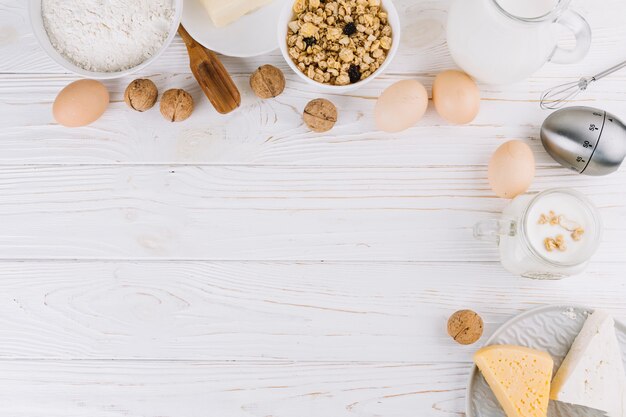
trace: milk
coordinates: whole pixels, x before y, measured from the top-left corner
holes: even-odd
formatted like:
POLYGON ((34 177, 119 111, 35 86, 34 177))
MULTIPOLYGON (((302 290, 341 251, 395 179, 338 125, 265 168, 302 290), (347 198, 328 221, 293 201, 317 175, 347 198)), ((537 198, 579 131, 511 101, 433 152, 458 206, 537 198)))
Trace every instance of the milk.
POLYGON ((600 226, 595 209, 586 200, 571 192, 555 190, 537 196, 527 195, 517 196, 503 212, 503 219, 510 221, 515 232, 500 238, 499 247, 501 262, 505 268, 515 274, 535 278, 559 278, 579 273, 583 271, 588 261, 595 251, 599 240, 600 226), (553 239, 561 235, 564 242, 564 250, 555 249, 548 250, 545 243, 546 239, 553 239), (551 211, 559 218, 559 225, 542 222, 542 215, 549 217, 551 211), (577 241, 573 236, 574 229, 584 230, 577 241))
POLYGON ((496 0, 499 6, 511 15, 522 18, 529 19, 537 18, 545 15, 553 11, 559 3, 559 0, 496 0))
POLYGON ((594 221, 589 210, 578 201, 574 196, 556 193, 547 195, 539 200, 530 208, 526 222, 526 235, 531 246, 544 257, 555 263, 569 265, 579 263, 588 258, 587 253, 594 250, 595 235, 597 231, 594 227, 594 221), (545 239, 553 238, 558 235, 563 236, 566 250, 556 250, 548 251, 545 246, 545 239), (541 224, 539 220, 542 215, 547 215, 552 210, 560 219, 560 225, 541 224), (577 227, 585 231, 577 241, 572 236, 572 229, 577 227))
MULTIPOLYGON (((507 16, 496 7, 495 0, 454 0, 449 10, 447 34, 448 46, 454 61, 465 71, 482 82, 496 84, 508 84, 527 78, 540 68, 550 57, 555 49, 557 41, 556 34, 550 21, 534 23, 526 23, 507 16)), ((542 16, 548 13, 558 4, 558 0, 498 0, 498 4, 510 14, 523 18, 530 18, 542 16)))

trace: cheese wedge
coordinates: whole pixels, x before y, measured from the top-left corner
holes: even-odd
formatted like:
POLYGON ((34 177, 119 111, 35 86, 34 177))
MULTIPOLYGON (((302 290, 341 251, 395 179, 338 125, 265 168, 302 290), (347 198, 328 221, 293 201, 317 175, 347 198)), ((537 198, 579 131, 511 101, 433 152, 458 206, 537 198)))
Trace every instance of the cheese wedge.
POLYGON ((609 314, 598 309, 588 317, 581 331, 571 346, 570 350, 556 374, 552 383, 550 398, 556 400, 603 411, 610 417, 625 417, 624 396, 626 392, 626 379, 620 347, 616 336, 614 320, 609 314))
POLYGON ((550 388, 553 368, 553 360, 548 353, 524 347, 507 345, 493 345, 479 350, 474 356, 474 360, 508 417, 546 417, 548 408, 550 388))
POLYGON ((216 27, 223 27, 237 20, 243 16, 271 2, 273 0, 202 0, 202 2, 208 12, 211 19, 216 27))

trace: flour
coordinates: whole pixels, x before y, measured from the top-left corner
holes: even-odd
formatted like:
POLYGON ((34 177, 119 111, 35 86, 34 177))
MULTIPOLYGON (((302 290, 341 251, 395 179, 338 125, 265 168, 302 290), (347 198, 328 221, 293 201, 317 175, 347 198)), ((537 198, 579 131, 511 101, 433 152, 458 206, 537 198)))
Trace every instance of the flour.
POLYGON ((117 72, 137 66, 151 57, 161 48, 168 36, 174 13, 173 0, 42 0, 42 18, 51 43, 56 50, 76 65, 89 71, 106 72, 117 72))

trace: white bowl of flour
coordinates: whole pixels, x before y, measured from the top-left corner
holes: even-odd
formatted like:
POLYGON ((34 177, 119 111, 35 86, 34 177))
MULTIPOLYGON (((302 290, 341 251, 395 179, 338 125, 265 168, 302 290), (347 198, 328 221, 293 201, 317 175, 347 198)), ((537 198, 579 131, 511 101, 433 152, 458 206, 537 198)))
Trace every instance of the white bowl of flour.
POLYGON ((69 71, 88 78, 103 79, 122 77, 146 67, 166 49, 176 34, 182 14, 183 0, 30 0, 29 10, 32 29, 42 48, 52 59, 69 71))

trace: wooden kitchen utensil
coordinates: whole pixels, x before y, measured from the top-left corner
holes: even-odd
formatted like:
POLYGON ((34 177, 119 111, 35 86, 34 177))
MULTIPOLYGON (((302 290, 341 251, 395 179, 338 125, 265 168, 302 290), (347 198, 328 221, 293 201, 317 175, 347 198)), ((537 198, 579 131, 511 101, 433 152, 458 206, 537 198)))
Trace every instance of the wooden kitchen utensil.
POLYGON ((224 114, 228 113, 236 109, 241 104, 241 96, 235 84, 225 68, 217 56, 214 52, 205 48, 194 40, 184 28, 181 24, 177 32, 186 44, 190 60, 190 67, 193 74, 207 97, 218 112, 224 114))

